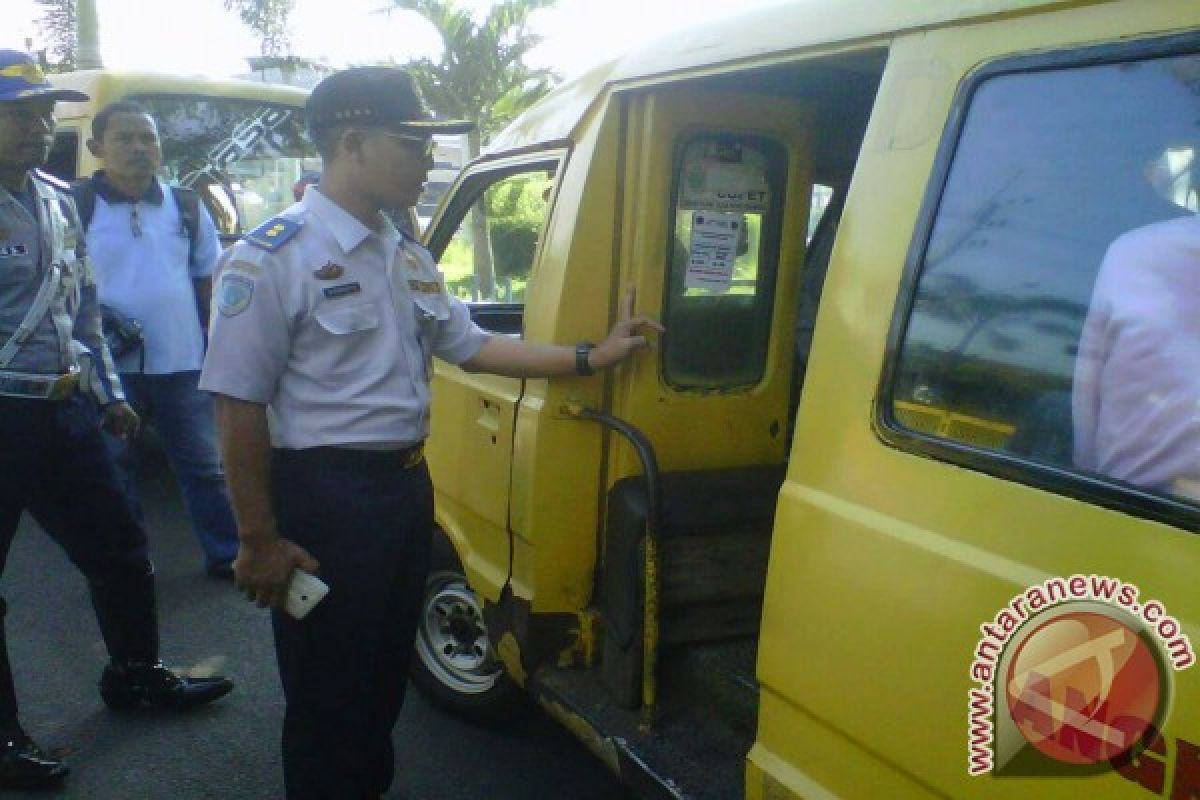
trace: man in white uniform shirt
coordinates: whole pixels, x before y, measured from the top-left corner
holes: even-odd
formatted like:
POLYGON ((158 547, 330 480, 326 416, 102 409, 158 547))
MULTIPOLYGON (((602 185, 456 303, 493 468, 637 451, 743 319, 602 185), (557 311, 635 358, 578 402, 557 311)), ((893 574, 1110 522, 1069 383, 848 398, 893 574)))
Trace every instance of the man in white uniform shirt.
POLYGON ((392 729, 399 714, 429 558, 433 521, 432 488, 421 450, 428 431, 429 382, 433 354, 471 370, 525 377, 580 375, 617 364, 648 343, 636 330, 659 325, 644 318, 631 319, 632 295, 608 338, 595 347, 538 345, 486 333, 473 324, 466 306, 448 294, 429 252, 391 224, 381 210, 414 206, 432 164, 433 132, 464 132, 469 124, 432 120, 407 73, 388 67, 345 69, 315 87, 306 107, 309 129, 324 162, 319 185, 308 187, 301 201, 227 251, 220 267, 211 337, 200 387, 218 394, 218 421, 242 545, 235 565, 237 585, 262 606, 282 607, 293 568, 320 572, 330 592, 302 621, 273 612, 276 652, 287 703, 283 736, 284 774, 288 800, 376 799, 390 787, 393 775, 392 729))
POLYGON ((1192 214, 1134 229, 1118 238, 1109 248, 1099 271, 1080 342, 1073 387, 1074 460, 1077 467, 1158 492, 1200 501, 1200 318, 1195 300, 1200 294, 1200 217, 1192 214))
MULTIPOLYGON (((239 543, 217 448, 212 398, 197 388, 204 352, 211 278, 220 249, 215 227, 195 192, 177 187, 168 188, 155 177, 163 159, 156 124, 145 108, 126 100, 106 107, 95 116, 88 147, 106 166, 73 190, 86 230, 87 247, 96 275, 100 302, 141 323, 143 346, 119 358, 117 365, 128 400, 140 416, 153 422, 175 474, 197 538, 204 551, 208 574, 229 579, 239 543)), ((135 449, 128 440, 109 436, 107 440, 123 475, 125 490, 137 508, 135 449)))

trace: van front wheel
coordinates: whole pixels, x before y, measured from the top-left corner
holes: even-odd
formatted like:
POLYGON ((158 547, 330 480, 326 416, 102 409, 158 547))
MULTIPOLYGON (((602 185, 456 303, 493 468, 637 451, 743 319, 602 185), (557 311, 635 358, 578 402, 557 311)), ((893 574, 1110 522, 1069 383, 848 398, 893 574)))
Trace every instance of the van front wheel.
POLYGON ((506 674, 502 663, 495 654, 483 619, 481 604, 457 564, 435 556, 435 564, 427 579, 418 626, 411 676, 418 688, 438 706, 461 717, 483 722, 499 722, 513 718, 522 706, 521 690, 506 674))

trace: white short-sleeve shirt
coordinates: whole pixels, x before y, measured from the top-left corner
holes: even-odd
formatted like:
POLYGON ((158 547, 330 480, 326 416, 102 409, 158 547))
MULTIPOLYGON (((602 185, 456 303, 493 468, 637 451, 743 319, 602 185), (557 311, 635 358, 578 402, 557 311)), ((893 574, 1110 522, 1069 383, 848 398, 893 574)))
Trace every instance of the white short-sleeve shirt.
POLYGON ((475 356, 489 336, 472 322, 467 307, 445 292, 444 282, 429 253, 382 218, 374 232, 311 185, 300 202, 229 249, 218 266, 208 350, 199 386, 204 390, 268 406, 272 446, 293 449, 321 446, 406 446, 422 441, 428 434, 429 385, 432 354, 456 364, 475 356))
POLYGON ((119 371, 161 374, 199 370, 204 356, 204 340, 197 309, 194 281, 211 275, 220 251, 216 229, 202 203, 198 204, 197 242, 191 242, 173 193, 157 180, 148 194, 152 199, 109 203, 102 192, 97 191, 93 216, 86 233, 87 249, 95 273, 100 301, 139 321, 143 328, 144 354, 132 353, 119 360, 119 371), (130 223, 136 209, 137 225, 130 223))

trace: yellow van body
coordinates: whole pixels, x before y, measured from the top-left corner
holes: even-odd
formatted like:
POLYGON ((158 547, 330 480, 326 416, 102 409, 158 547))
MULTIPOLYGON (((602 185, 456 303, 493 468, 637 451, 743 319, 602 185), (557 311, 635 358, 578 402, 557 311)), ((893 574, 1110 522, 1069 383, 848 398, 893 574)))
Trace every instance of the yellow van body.
POLYGON ((255 227, 295 202, 291 187, 307 172, 317 171, 320 163, 314 150, 304 137, 303 107, 309 91, 296 87, 234 79, 222 79, 102 69, 55 74, 53 84, 85 92, 88 102, 59 102, 54 113, 58 122, 55 146, 46 169, 67 181, 89 176, 102 165, 86 146, 95 114, 110 103, 132 99, 147 107, 158 123, 164 154, 164 170, 169 181, 198 189, 222 235, 228 238, 255 227))
MULTIPOLYGON (((428 457, 436 483, 438 533, 454 550, 437 577, 460 571, 476 599, 475 684, 459 684, 460 699, 487 693, 501 680, 519 683, 647 796, 732 797, 706 778, 651 755, 705 697, 670 698, 675 656, 696 641, 747 640, 754 649, 754 725, 748 751, 709 750, 707 766, 729 759, 746 798, 1089 797, 1200 797, 1200 670, 1163 668, 1159 678, 1172 687, 1161 733, 1133 762, 1086 777, 969 775, 968 695, 983 629, 1023 591, 1058 576, 1112 576, 1158 600, 1178 624, 1175 647, 1200 635, 1198 508, 1183 489, 1151 487, 1079 467, 1037 427, 1054 419, 1069 434, 1070 418, 1035 411, 1065 399, 1091 288, 1028 287, 1039 267, 1013 229, 1054 237, 1076 212, 1107 220, 1087 244, 1062 248, 1074 271, 1093 276, 1107 241, 1132 228, 1134 183, 1059 199, 1047 181, 1012 200, 1005 193, 1043 166, 1092 188, 1098 169, 1072 171, 1073 158, 1103 136, 1070 125, 1037 139, 1020 124, 990 133, 1018 101, 1030 103, 1029 119, 1119 119, 1131 129, 1159 124, 1134 102, 1160 62, 1186 97, 1200 45, 1200 6, 1189 0, 812 0, 783 4, 672 36, 565 84, 500 135, 450 190, 426 237, 454 284, 468 212, 490 188, 536 177, 547 182, 527 260, 502 303, 476 302, 480 325, 534 342, 597 341, 615 320, 620 296, 635 288, 637 311, 667 321, 660 347, 603 376, 527 381, 471 374, 437 362, 428 457), (634 582, 612 576, 619 553, 652 560, 645 543, 616 548, 616 502, 648 468, 625 436, 595 421, 593 410, 639 430, 662 471, 667 520, 722 518, 727 497, 778 467, 765 538, 739 547, 729 529, 705 533, 708 550, 663 548, 634 582), (663 700, 656 720, 599 694, 572 705, 569 688, 604 670, 617 606, 651 598, 657 571, 663 603, 638 631, 659 658, 642 662, 658 681, 636 706, 663 700), (1051 153, 1022 161, 956 234, 944 215, 1028 139, 1051 153), (751 227, 748 268, 700 246, 699 228, 718 223, 751 227), (827 246, 810 350, 796 335, 807 269, 827 246), (816 186, 831 187, 839 213, 822 240, 816 186), (692 591, 688 634, 673 640, 671 603, 692 591), (743 601, 719 590, 758 581, 750 629, 743 601), (708 195, 686 206, 718 182, 738 197, 725 207, 708 195), (959 269, 956 294, 932 281, 949 268, 959 269), (749 366, 728 355, 730 342, 746 342, 749 366), (686 279, 671 259, 689 241, 686 279), (688 185, 693 165, 708 183, 702 192, 688 185), (1020 209, 1039 208, 1047 234, 1020 209), (721 289, 696 288, 707 269, 721 289), (762 573, 747 552, 762 544, 762 573)), ((1174 130, 1162 163, 1183 164, 1195 151, 1174 130)), ((714 242, 740 251, 746 243, 717 231, 714 242)), ((1197 210, 1187 185, 1175 213, 1197 210)), ((478 292, 479 259, 461 285, 478 292)), ((438 660, 419 646, 418 672, 438 660)), ((433 602, 423 626, 446 620, 433 602)), ((1129 149, 1110 143, 1099 164, 1129 149)))

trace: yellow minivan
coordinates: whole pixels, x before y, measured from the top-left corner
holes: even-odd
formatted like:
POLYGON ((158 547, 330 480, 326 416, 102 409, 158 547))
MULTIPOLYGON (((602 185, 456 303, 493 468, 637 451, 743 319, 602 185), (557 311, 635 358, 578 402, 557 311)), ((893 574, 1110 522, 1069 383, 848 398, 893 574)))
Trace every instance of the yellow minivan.
POLYGON ((77 71, 54 76, 54 85, 83 91, 91 98, 85 102, 61 102, 56 106, 57 132, 46 170, 68 182, 91 175, 101 165, 86 147, 94 115, 104 106, 122 100, 133 100, 147 108, 157 121, 163 150, 163 176, 168 182, 197 189, 225 242, 235 239, 294 203, 295 182, 319 170, 319 157, 305 134, 303 108, 309 91, 300 88, 245 80, 196 77, 101 69, 77 71))
POLYGON ((644 796, 709 798, 1200 797, 1200 676, 1192 646, 1200 616, 1200 414, 1200 5, 1191 0, 806 0, 679 32, 566 84, 514 123, 459 177, 426 234, 450 289, 468 299, 481 327, 531 341, 569 343, 603 336, 626 289, 667 328, 657 348, 603 377, 515 381, 437 364, 428 456, 437 488, 436 564, 428 583, 412 677, 433 698, 458 713, 497 720, 532 695, 644 796))

